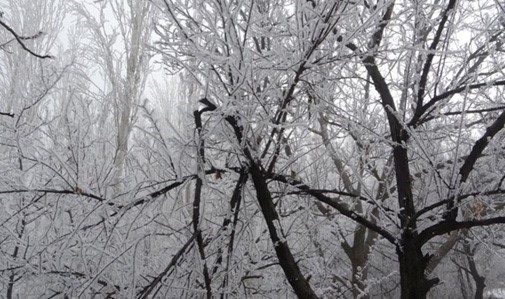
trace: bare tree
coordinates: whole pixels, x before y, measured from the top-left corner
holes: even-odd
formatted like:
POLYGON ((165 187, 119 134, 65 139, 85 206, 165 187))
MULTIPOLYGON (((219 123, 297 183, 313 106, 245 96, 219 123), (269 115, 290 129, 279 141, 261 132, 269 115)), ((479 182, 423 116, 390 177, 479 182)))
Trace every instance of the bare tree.
MULTIPOLYGON (((443 6, 433 3, 382 1, 375 2, 292 2, 273 1, 251 2, 214 1, 202 7, 197 0, 184 5, 175 1, 163 1, 159 3, 169 20, 160 25, 160 51, 166 58, 169 66, 186 70, 200 86, 202 107, 200 113, 210 111, 208 122, 226 123, 221 130, 227 130, 236 138, 226 137, 225 141, 234 143, 235 167, 247 169, 276 254, 287 280, 300 298, 317 296, 295 260, 292 247, 279 222, 278 207, 283 200, 274 201, 272 194, 277 192, 273 181, 285 186, 292 202, 305 193, 359 224, 352 247, 343 238, 343 243, 353 262, 353 277, 367 265, 369 252, 378 236, 388 241, 397 254, 402 298, 423 298, 439 280, 429 276, 427 270, 431 262, 444 256, 452 247, 450 238, 460 230, 503 223, 504 219, 500 214, 480 214, 463 212, 484 201, 489 205, 502 193, 502 176, 484 172, 488 159, 499 159, 501 131, 505 122, 500 86, 505 84, 500 72, 502 29, 499 20, 499 6, 477 1, 466 11, 457 1, 450 1, 443 6), (338 174, 336 183, 313 185, 313 179, 305 160, 317 147, 296 140, 309 138, 310 133, 320 136, 328 156, 338 174), (477 37, 461 42, 458 32, 471 31, 477 37), (443 239, 450 233, 447 243, 436 249, 432 241, 443 239), (484 10, 492 18, 486 19, 479 15, 484 10), (494 44, 492 51, 486 48, 486 44, 494 44)), ((351 279, 355 297, 367 292, 364 282, 351 279)), ((206 139, 213 140, 219 136, 209 135, 206 139)))
MULTIPOLYGON (((47 140, 37 129, 46 124, 49 118, 41 118, 39 114, 44 113, 43 107, 53 100, 53 93, 61 80, 66 68, 63 62, 59 64, 49 60, 42 60, 51 56, 38 54, 53 51, 62 21, 55 14, 64 13, 63 1, 34 2, 30 1, 6 1, 0 8, 2 12, 0 24, 3 29, 0 34, 2 40, 0 62, 2 69, 0 76, 2 87, 0 93, 2 115, 11 117, 1 119, 2 145, 1 165, 3 169, 2 190, 7 186, 16 189, 22 186, 31 186, 36 182, 43 181, 48 177, 33 177, 29 173, 34 164, 32 159, 36 154, 37 145, 46 145, 47 140), (44 14, 40 12, 45 9, 52 10, 54 14, 44 14), (32 18, 32 22, 22 22, 27 17, 32 18), (49 32, 45 35, 42 30, 49 32)), ((40 213, 26 207, 39 205, 40 195, 13 194, 2 204, 1 223, 2 247, 1 280, 2 292, 6 298, 14 298, 25 283, 30 284, 28 272, 23 263, 37 248, 36 244, 39 239, 32 229, 34 224, 44 220, 40 213)))
POLYGON ((148 71, 149 56, 147 48, 152 28, 151 24, 152 18, 151 6, 149 1, 139 0, 121 1, 103 2, 93 5, 76 2, 74 8, 84 19, 82 24, 90 29, 91 35, 89 40, 94 49, 95 59, 99 58, 102 62, 103 78, 107 83, 111 97, 105 106, 114 108, 115 125, 117 132, 116 143, 114 184, 118 186, 117 193, 121 190, 120 186, 123 174, 125 161, 128 151, 130 135, 136 119, 136 107, 140 101, 148 71))
POLYGON ((504 161, 503 39, 502 10, 497 1, 477 0, 470 3, 431 1, 176 0, 112 1, 28 1, 21 7, 14 0, 0 20, 9 27, 0 27, 2 73, 0 132, 0 205, 0 280, 6 297, 127 297, 227 298, 268 297, 331 298, 340 297, 367 298, 384 297, 425 298, 430 291, 436 297, 481 295, 495 282, 487 273, 502 271, 498 265, 478 263, 488 251, 499 257, 503 237, 497 232, 503 223, 504 161), (171 76, 167 88, 151 93, 154 98, 142 100, 150 69, 160 65, 171 76), (65 3, 73 10, 61 52, 53 48, 64 14, 47 7, 63 9, 65 3), (465 292, 451 289, 458 278, 466 284, 465 292), (40 59, 32 53, 55 53, 55 59, 40 59))

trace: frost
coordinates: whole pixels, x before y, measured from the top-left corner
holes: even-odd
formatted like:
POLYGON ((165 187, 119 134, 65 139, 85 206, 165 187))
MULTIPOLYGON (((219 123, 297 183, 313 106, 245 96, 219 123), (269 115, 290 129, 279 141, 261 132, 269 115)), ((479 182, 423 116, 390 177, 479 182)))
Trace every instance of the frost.
POLYGON ((437 275, 443 283, 429 290, 433 298, 459 298, 473 293, 472 262, 489 289, 502 283, 502 235, 504 182, 503 85, 502 16, 492 18, 502 10, 495 1, 474 0, 453 6, 457 1, 291 1, 116 0, 112 1, 6 0, 0 11, 0 246, 4 297, 22 298, 81 297, 148 298, 253 297, 286 298, 307 296, 289 284, 294 281, 311 287, 320 298, 369 297, 401 298, 402 284, 414 275, 404 269, 416 264, 428 280, 437 275), (263 211, 265 197, 273 201, 272 211, 263 211), (51 59, 36 57, 33 53, 54 55, 51 59), (458 215, 451 222, 449 209, 458 215), (198 211, 198 226, 192 222, 198 211), (465 275, 453 275, 455 268, 465 275))

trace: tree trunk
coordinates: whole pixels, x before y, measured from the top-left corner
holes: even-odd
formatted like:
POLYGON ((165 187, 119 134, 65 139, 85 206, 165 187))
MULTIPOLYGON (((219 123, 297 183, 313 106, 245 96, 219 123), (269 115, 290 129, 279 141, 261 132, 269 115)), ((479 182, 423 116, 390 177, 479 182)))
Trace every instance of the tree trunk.
POLYGON ((351 261, 352 271, 352 275, 351 279, 353 298, 358 298, 365 299, 369 298, 366 289, 366 282, 368 271, 367 266, 368 260, 368 256, 370 248, 368 241, 366 237, 367 229, 363 226, 358 224, 358 225, 354 234, 353 246, 348 248, 350 249, 345 251, 351 261))
POLYGON ((475 277, 476 288, 475 295, 475 299, 483 299, 484 297, 484 290, 486 286, 484 277, 475 277))
POLYGON ((470 273, 474 280, 476 288, 474 298, 477 299, 483 299, 484 297, 484 290, 486 286, 485 281, 485 277, 479 274, 479 272, 477 268, 477 265, 474 259, 475 252, 476 248, 471 248, 469 244, 463 244, 463 249, 467 256, 467 260, 469 265, 470 271, 470 273))
POLYGON ((436 279, 428 280, 425 274, 428 259, 424 257, 420 246, 413 237, 409 236, 408 233, 404 233, 402 247, 397 249, 397 253, 399 258, 400 270, 401 299, 422 299, 426 298, 428 291, 439 281, 436 279))
POLYGON ((367 287, 365 282, 368 270, 364 269, 366 262, 356 262, 352 261, 352 277, 351 279, 353 298, 368 299, 369 297, 366 289, 367 287))

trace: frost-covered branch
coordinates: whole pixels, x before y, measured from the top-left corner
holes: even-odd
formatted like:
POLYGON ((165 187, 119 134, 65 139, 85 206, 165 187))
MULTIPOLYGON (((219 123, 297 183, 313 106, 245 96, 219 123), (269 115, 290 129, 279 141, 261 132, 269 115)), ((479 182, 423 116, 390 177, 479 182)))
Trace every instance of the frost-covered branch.
MULTIPOLYGON (((426 116, 423 117, 428 110, 440 101, 450 97, 451 96, 467 91, 478 89, 485 87, 497 86, 501 86, 505 85, 505 80, 498 80, 498 81, 483 83, 478 83, 461 86, 457 88, 447 91, 434 97, 427 103, 415 111, 415 112, 411 120, 409 121, 408 126, 413 126, 415 127, 422 123, 423 123, 430 119, 426 116)), ((447 115, 452 115, 451 113, 447 115)))
POLYGON ((196 234, 193 234, 186 242, 174 255, 168 264, 162 272, 158 275, 138 293, 136 298, 143 299, 147 298, 162 281, 165 277, 166 278, 172 268, 175 267, 186 251, 192 244, 195 238, 196 238, 196 234))
POLYGON ((12 34, 18 43, 22 48, 33 56, 42 59, 53 58, 53 56, 47 54, 45 55, 41 55, 36 53, 30 49, 24 44, 23 40, 25 40, 37 38, 42 35, 42 31, 30 37, 24 37, 17 34, 11 27, 1 20, 0 21, 0 25, 3 27, 12 34))
MULTIPOLYGON (((271 176, 271 179, 285 183, 297 188, 312 196, 318 200, 332 207, 342 214, 350 219, 359 223, 371 230, 376 232, 393 244, 397 245, 398 240, 386 229, 369 220, 368 219, 345 206, 343 203, 336 199, 328 196, 317 190, 312 189, 301 181, 289 179, 282 175, 276 174, 271 176)), ((355 197, 361 197, 347 193, 342 194, 343 195, 355 197)))

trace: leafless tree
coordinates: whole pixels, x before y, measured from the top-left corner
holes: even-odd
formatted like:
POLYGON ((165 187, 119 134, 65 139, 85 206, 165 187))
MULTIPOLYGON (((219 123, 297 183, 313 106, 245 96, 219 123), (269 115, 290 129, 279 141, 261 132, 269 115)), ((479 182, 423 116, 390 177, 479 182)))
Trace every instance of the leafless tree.
POLYGON ((496 0, 455 1, 422 1, 184 0, 42 1, 13 1, 0 19, 1 52, 0 125, 0 291, 8 297, 210 298, 287 297, 415 298, 482 295, 499 280, 500 263, 481 263, 486 254, 503 260, 504 159, 503 41, 502 6, 496 0), (53 60, 38 58, 46 53, 54 54, 53 60), (451 288, 461 280, 466 288, 451 288))
MULTIPOLYGON (((160 35, 159 49, 170 67, 184 69, 199 86, 201 107, 197 115, 208 114, 208 132, 219 130, 231 133, 220 142, 232 143, 233 166, 248 172, 280 266, 287 280, 300 298, 313 298, 317 295, 303 271, 311 268, 295 258, 293 240, 284 231, 278 207, 285 202, 305 202, 303 194, 311 196, 307 209, 314 205, 325 214, 338 213, 357 223, 352 246, 345 235, 341 242, 354 268, 350 281, 355 297, 367 294, 366 275, 370 252, 378 237, 388 241, 397 257, 402 298, 423 298, 438 282, 431 272, 454 245, 461 230, 504 223, 501 211, 484 215, 480 209, 497 208, 503 177, 496 172, 484 172, 491 158, 495 165, 502 165, 498 153, 505 117, 501 88, 505 83, 501 74, 502 27, 499 21, 500 7, 489 1, 475 1, 469 9, 454 0, 439 6, 437 2, 398 1, 356 2, 263 1, 259 2, 212 1, 205 4, 198 2, 159 1, 168 19, 157 28, 160 35), (330 160, 338 176, 314 178, 311 161, 322 144, 325 150, 318 159, 330 160), (473 37, 463 41, 461 35, 470 31, 473 37), (273 196, 285 189, 281 199, 273 196), (444 239, 439 249, 433 245, 444 239)), ((214 147, 206 150, 206 159, 199 162, 209 166, 217 163, 219 149, 214 147), (209 158, 208 151, 216 151, 215 158, 209 158)), ((196 125, 199 138, 216 145, 221 135, 203 135, 200 121, 196 125)))

